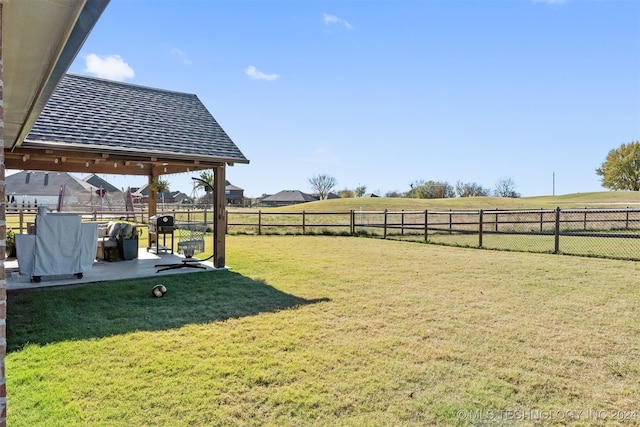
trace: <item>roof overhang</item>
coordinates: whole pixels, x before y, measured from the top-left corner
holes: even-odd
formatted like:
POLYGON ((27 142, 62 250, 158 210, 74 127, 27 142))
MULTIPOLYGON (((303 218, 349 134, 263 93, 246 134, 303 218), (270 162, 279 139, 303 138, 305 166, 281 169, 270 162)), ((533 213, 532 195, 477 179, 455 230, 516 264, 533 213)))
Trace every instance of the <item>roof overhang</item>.
POLYGON ((20 145, 35 122, 58 83, 74 59, 88 35, 110 0, 47 0, 35 1, 13 0, 0 0, 2 11, 3 100, 4 120, 4 149, 13 149, 20 145))
POLYGON ((168 174, 191 172, 210 169, 225 165, 233 166, 233 162, 225 159, 199 158, 192 156, 183 156, 179 157, 173 154, 126 151, 75 151, 72 147, 68 149, 52 146, 48 148, 17 148, 10 152, 5 152, 5 165, 7 169, 26 170, 24 169, 83 173, 135 175, 158 176, 168 174))

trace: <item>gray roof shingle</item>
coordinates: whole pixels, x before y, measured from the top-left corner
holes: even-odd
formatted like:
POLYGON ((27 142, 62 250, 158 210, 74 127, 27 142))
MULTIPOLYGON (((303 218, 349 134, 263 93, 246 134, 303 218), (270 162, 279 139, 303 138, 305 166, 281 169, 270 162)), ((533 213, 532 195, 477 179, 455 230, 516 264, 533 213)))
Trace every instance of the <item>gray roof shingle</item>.
POLYGON ((272 203, 276 202, 297 203, 316 201, 319 199, 315 196, 311 195, 298 190, 284 190, 272 195, 262 198, 262 202, 272 203))
POLYGON ((40 196, 55 196, 59 194, 61 185, 64 185, 69 192, 74 193, 90 193, 97 188, 80 179, 70 174, 62 172, 20 171, 5 178, 6 192, 8 194, 40 196))
POLYGON ((22 145, 26 148, 61 146, 82 150, 144 154, 153 156, 230 162, 249 163, 245 157, 201 102, 196 95, 152 88, 73 74, 66 74, 61 81, 22 145))

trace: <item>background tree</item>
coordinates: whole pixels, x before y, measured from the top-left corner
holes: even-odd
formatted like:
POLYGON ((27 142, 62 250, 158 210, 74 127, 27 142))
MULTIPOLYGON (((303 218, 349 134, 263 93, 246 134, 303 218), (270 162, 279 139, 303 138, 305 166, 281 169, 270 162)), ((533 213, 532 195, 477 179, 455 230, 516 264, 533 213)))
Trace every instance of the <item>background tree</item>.
POLYGON ((366 189, 367 189, 366 185, 358 185, 354 190, 355 197, 361 197, 366 193, 366 189))
POLYGON ((384 197, 387 197, 400 198, 404 196, 400 191, 396 190, 390 190, 384 194, 384 197))
MULTIPOLYGON (((204 181, 208 184, 214 189, 214 175, 213 171, 209 171, 205 170, 200 173, 199 178, 204 181)), ((213 195, 209 186, 204 183, 200 181, 194 180, 196 189, 203 189, 207 197, 213 205, 213 195)))
POLYGON ((309 179, 309 183, 314 191, 314 194, 322 200, 326 200, 329 194, 337 184, 336 178, 323 174, 319 174, 321 175, 314 176, 309 179))
POLYGON ((342 198, 351 198, 355 197, 355 194, 353 190, 347 189, 345 188, 339 192, 339 196, 342 198))
POLYGON ((423 187, 426 181, 422 180, 417 180, 410 184, 410 190, 405 193, 405 197, 410 198, 424 198, 423 187))
POLYGON ((165 200, 164 196, 166 192, 169 192, 169 183, 167 180, 161 179, 159 177, 154 180, 150 186, 152 190, 161 195, 162 204, 164 210, 164 206, 165 200))
POLYGON ((622 144, 619 148, 611 150, 602 164, 596 171, 597 175, 601 176, 602 186, 614 190, 629 190, 636 191, 640 190, 640 142, 636 141, 628 144, 622 144))
POLYGON ((498 197, 515 198, 519 198, 520 194, 516 192, 516 187, 515 183, 512 178, 503 178, 498 180, 495 187, 494 192, 494 196, 498 197))
POLYGON ((422 198, 426 199, 443 198, 450 198, 455 197, 455 192, 452 186, 446 182, 428 181, 419 180, 411 184, 411 188, 407 193, 406 197, 411 198, 422 198))
POLYGON ((457 181, 455 190, 458 197, 474 197, 489 196, 490 190, 483 187, 475 182, 465 183, 457 181))

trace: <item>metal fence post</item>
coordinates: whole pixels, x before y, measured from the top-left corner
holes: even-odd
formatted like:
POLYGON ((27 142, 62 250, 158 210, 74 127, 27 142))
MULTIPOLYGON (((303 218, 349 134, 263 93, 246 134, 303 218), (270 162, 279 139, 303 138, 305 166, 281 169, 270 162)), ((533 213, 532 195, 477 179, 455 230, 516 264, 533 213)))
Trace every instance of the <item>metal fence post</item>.
POLYGON ((481 248, 483 247, 483 212, 482 208, 479 212, 478 230, 479 240, 478 247, 481 248))
POLYGON ((425 210, 424 215, 425 215, 424 228, 424 236, 425 242, 428 242, 428 210, 425 210))
POLYGON ((625 223, 625 229, 629 229, 629 207, 627 206, 626 216, 625 223))
POLYGON ((306 227, 305 229, 306 221, 306 213, 303 209, 302 214, 302 234, 305 235, 306 227))
POLYGON ((559 248, 560 226, 560 219, 561 211, 559 207, 557 207, 555 211, 555 243, 554 252, 555 254, 559 253, 559 248))
POLYGON ((261 233, 262 223, 261 219, 262 217, 262 213, 260 209, 258 212, 258 235, 259 235, 263 234, 261 233))
POLYGON ((355 234, 355 212, 352 208, 352 210, 350 210, 350 234, 353 235, 355 234))
POLYGON ((387 219, 388 221, 387 209, 385 209, 384 212, 384 224, 383 239, 386 239, 387 237, 387 219))
POLYGON ((542 211, 542 208, 539 209, 541 209, 540 216, 540 233, 544 232, 543 231, 543 217, 544 215, 542 211))

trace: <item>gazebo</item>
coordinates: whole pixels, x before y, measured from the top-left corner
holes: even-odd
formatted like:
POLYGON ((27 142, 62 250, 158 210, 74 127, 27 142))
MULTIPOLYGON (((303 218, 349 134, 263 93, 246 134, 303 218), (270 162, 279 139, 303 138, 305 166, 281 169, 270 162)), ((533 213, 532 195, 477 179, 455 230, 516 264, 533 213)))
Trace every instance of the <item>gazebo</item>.
POLYGON ((149 217, 156 214, 157 194, 152 184, 163 175, 212 169, 214 174, 214 267, 225 267, 225 224, 226 220, 225 167, 237 163, 249 163, 246 158, 200 101, 196 95, 71 74, 65 74, 27 135, 22 139, 17 139, 10 148, 5 145, 5 165, 7 169, 60 171, 68 172, 137 175, 147 175, 149 185, 149 217))

